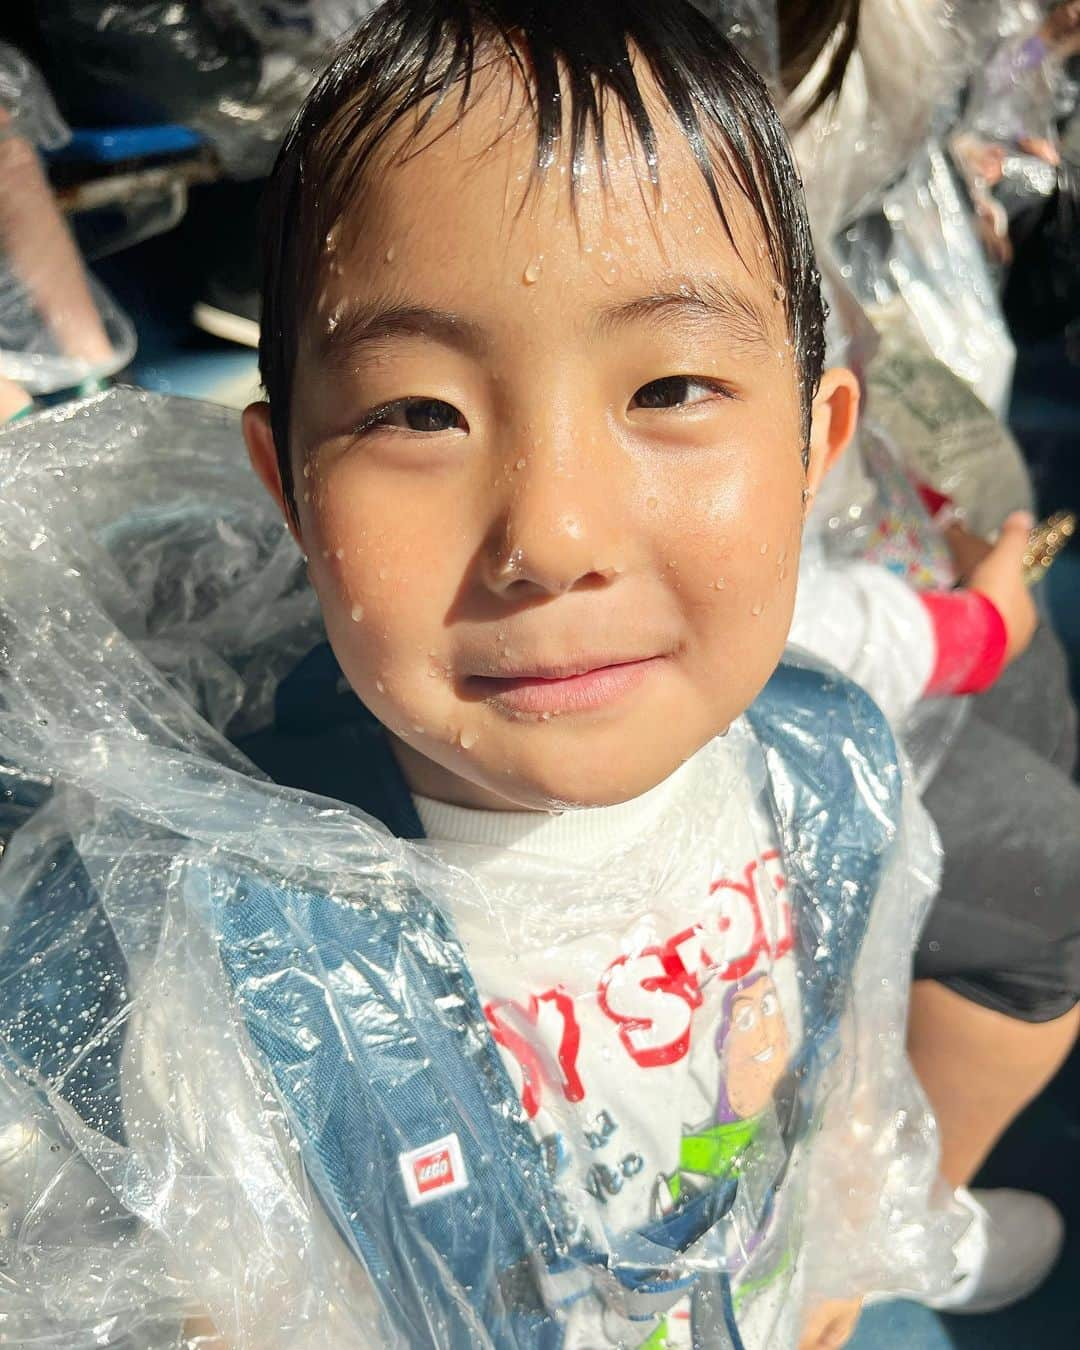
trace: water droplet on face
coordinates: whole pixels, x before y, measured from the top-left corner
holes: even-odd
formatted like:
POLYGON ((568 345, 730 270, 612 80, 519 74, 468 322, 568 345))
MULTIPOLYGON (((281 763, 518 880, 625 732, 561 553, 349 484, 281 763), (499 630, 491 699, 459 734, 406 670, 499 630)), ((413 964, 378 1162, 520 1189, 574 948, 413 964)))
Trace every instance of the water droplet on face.
POLYGON ((343 560, 344 556, 344 548, 338 548, 335 552, 335 557, 339 560, 343 560))
POLYGON ((648 497, 646 504, 648 510, 653 511, 657 510, 659 505, 657 497, 648 497))
POLYGON ((515 465, 515 469, 520 471, 526 467, 526 460, 523 456, 516 461, 515 465))
POLYGON ((375 685, 377 692, 381 694, 385 692, 385 687, 384 683, 380 680, 376 680, 375 685))
POLYGON ((387 249, 384 256, 386 264, 392 262, 395 256, 396 252, 395 246, 391 244, 387 249))
POLYGON ((785 287, 777 282, 773 289, 774 298, 780 302, 785 301, 787 293, 785 287))
POLYGON ((478 735, 474 730, 466 728, 459 733, 458 741, 462 749, 468 750, 474 746, 478 739, 478 735))
POLYGON ((541 274, 543 260, 542 255, 538 256, 530 260, 524 269, 522 277, 524 284, 528 285, 532 285, 537 282, 541 274))
POLYGON ((763 542, 760 546, 760 552, 762 556, 766 555, 768 551, 768 542, 763 542))
POLYGON ((764 607, 763 603, 759 601, 752 606, 752 615, 756 617, 760 616, 763 611, 764 607))
POLYGON ((362 606, 358 605, 354 605, 351 610, 350 614, 351 620, 355 623, 360 622, 364 616, 364 611, 362 606))
POLYGON ((725 581, 723 577, 716 578, 711 584, 713 588, 719 591, 725 589, 725 581))

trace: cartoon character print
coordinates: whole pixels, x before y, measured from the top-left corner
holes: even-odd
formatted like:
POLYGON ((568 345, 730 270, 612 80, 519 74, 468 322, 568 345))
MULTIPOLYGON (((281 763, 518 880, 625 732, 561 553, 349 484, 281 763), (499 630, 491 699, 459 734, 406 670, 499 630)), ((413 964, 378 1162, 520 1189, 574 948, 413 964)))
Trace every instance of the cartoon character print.
POLYGON ((767 972, 760 971, 733 985, 726 991, 716 1046, 721 1071, 717 1102, 713 1119, 682 1137, 678 1172, 658 1178, 654 1199, 654 1216, 666 1215, 720 1178, 738 1181, 749 1149, 759 1134, 777 1087, 787 1074, 790 1056, 790 1037, 774 981, 767 972))

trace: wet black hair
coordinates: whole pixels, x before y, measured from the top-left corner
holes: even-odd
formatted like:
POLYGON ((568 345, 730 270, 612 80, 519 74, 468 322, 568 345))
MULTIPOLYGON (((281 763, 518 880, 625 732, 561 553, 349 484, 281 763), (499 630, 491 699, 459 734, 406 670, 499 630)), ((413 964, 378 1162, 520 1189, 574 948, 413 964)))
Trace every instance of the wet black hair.
POLYGON ((303 314, 311 302, 328 232, 358 199, 373 155, 395 129, 413 144, 438 108, 456 97, 458 117, 465 116, 476 78, 493 53, 509 62, 524 80, 536 129, 536 172, 544 175, 568 126, 572 184, 579 181, 591 145, 604 163, 606 110, 614 106, 633 133, 655 191, 662 183, 655 131, 633 63, 646 64, 692 150, 725 228, 729 222, 720 187, 743 194, 760 221, 768 256, 782 293, 799 376, 805 453, 811 404, 820 380, 824 355, 824 310, 802 192, 780 121, 760 78, 712 23, 687 0, 386 0, 341 46, 293 122, 268 182, 263 208, 260 373, 267 397, 286 504, 295 515, 294 483, 289 450, 291 390, 303 314))
POLYGON ((803 108, 799 120, 803 123, 838 92, 857 43, 861 0, 777 0, 779 78, 785 94, 790 94, 809 74, 826 46, 832 47, 829 60, 815 88, 809 91, 809 99, 803 108))

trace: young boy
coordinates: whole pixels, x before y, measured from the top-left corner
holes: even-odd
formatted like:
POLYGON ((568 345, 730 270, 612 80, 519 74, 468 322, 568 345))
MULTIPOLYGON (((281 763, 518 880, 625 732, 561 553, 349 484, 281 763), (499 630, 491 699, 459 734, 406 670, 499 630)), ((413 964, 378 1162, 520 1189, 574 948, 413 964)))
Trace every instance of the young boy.
MULTIPOLYGON (((822 373, 822 312, 806 220, 782 133, 760 82, 693 9, 625 0, 579 16, 564 5, 390 0, 341 52, 300 115, 270 183, 261 362, 268 399, 244 415, 250 457, 305 554, 329 638, 280 686, 275 725, 241 745, 276 781, 361 807, 417 846, 379 843, 365 893, 340 895, 264 880, 274 858, 246 848, 243 827, 184 865, 211 875, 183 901, 215 921, 199 943, 165 935, 152 965, 137 942, 129 963, 145 984, 124 1049, 123 1136, 133 1156, 107 1174, 147 1225, 172 1235, 170 1278, 201 1294, 225 1344, 359 1343, 381 1309, 381 1339, 414 1346, 839 1345, 854 1319, 852 1308, 801 1314, 803 1196, 856 965, 895 902, 903 848, 926 822, 906 799, 886 722, 858 690, 805 667, 777 667, 790 623, 803 512, 856 416, 856 381, 842 369, 822 373), (226 985, 243 1017, 227 1038, 209 1011, 226 985), (318 1319, 290 1257, 331 1291, 318 1319), (250 1263, 238 1285, 223 1254, 251 1234, 250 1263), (326 1232, 299 1238, 304 1183, 326 1232), (308 1182, 285 1180, 283 1136, 296 1144, 308 1182), (253 877, 223 884, 216 868, 247 856, 253 877), (250 1292, 290 1287, 293 1299, 268 1308, 250 1292)), ((309 812, 308 870, 318 872, 342 812, 309 812)), ((895 1026, 873 1067, 903 1101, 895 1026)), ((297 811, 279 794, 256 819, 286 838, 297 811)), ((153 819, 166 851, 190 796, 177 790, 174 814, 153 819)), ((5 1037, 18 1048, 31 1034, 5 1006, 5 1037)), ((150 794, 154 748, 142 738, 142 791, 150 794)), ((234 781, 212 800, 245 803, 248 789, 234 781)), ((892 951, 901 987, 907 948, 892 951)))

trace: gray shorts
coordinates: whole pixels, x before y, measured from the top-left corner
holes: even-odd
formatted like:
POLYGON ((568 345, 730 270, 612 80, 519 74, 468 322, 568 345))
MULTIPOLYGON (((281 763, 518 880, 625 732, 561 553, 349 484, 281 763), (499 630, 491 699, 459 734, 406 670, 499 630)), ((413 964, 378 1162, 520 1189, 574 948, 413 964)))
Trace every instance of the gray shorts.
POLYGON ((965 997, 997 1011, 1030 1022, 1047 1021, 1065 1014, 1080 998, 1080 789, 1072 780, 1077 750, 1077 720, 1068 690, 1067 668, 1060 642, 1048 627, 1041 627, 1030 647, 987 693, 973 699, 971 711, 923 798, 938 828, 945 853, 942 886, 923 931, 915 959, 914 977, 936 979, 965 997))

